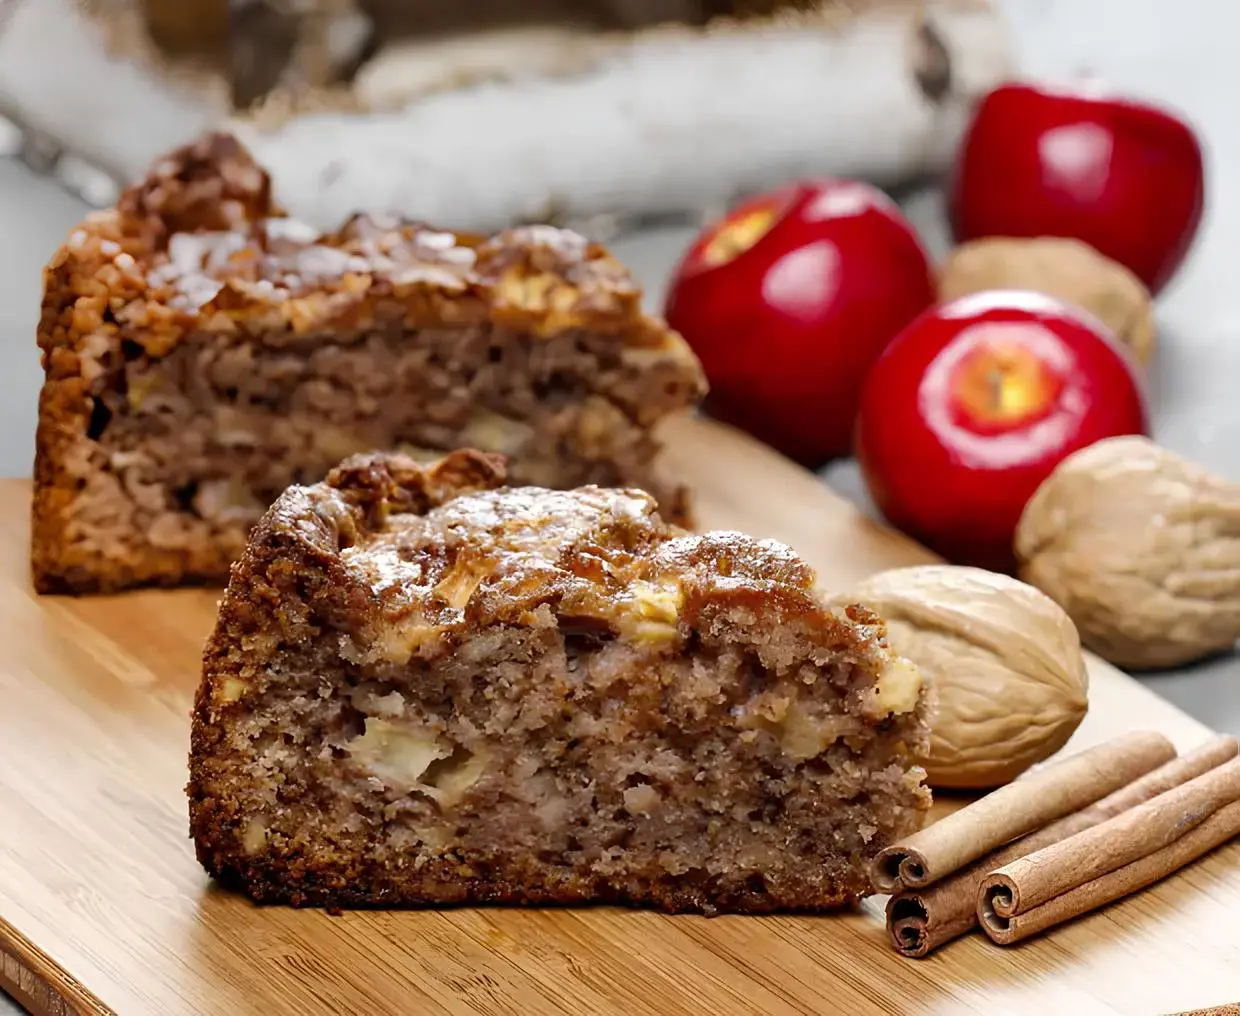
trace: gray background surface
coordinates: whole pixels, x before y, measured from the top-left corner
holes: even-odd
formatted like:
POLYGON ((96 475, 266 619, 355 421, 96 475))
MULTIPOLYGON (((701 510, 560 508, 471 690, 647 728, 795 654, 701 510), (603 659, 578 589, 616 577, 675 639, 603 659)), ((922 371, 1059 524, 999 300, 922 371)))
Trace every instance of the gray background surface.
MULTIPOLYGON (((1039 76, 1095 71, 1132 94, 1162 100, 1183 110, 1205 137, 1210 196, 1202 231, 1186 268, 1158 304, 1161 347, 1153 369, 1151 391, 1157 440, 1240 482, 1240 289, 1236 265, 1240 255, 1240 120, 1234 110, 1240 90, 1240 65, 1235 52, 1240 6, 1223 0, 999 0, 1014 30, 1024 71, 1039 76)), ((40 373, 34 338, 39 303, 41 267, 85 209, 76 200, 16 164, 0 158, 0 428, 0 475, 29 475, 40 373)), ((1240 734, 1240 660, 1226 658, 1180 671, 1141 677, 1150 687, 1214 728, 1240 734)), ((612 245, 646 284, 651 308, 660 306, 664 277, 692 235, 682 229, 634 235, 612 245)), ((939 195, 928 191, 911 199, 908 210, 938 253, 945 245, 939 195)), ((852 462, 841 462, 824 471, 825 482, 864 505, 866 501, 852 462)), ((0 995, 0 1014, 8 1006, 0 995)))

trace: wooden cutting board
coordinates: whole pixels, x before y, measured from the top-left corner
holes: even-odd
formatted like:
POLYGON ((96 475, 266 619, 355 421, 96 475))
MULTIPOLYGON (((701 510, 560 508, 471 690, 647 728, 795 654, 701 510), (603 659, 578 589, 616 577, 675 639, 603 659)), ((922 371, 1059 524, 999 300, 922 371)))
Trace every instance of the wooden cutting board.
MULTIPOLYGON (((522 1014, 952 1013, 1019 1014, 1164 1013, 1240 1000, 1240 844, 1227 846, 1144 894, 1014 949, 1003 950, 974 935, 921 962, 900 958, 887 947, 878 899, 839 916, 705 919, 609 909, 325 913, 253 906, 212 886, 192 856, 184 799, 189 709, 203 640, 213 623, 216 592, 140 592, 112 598, 39 598, 27 577, 29 485, 0 480, 0 983, 35 1013, 204 1014, 522 1014)), ((668 460, 697 488, 703 524, 784 539, 818 568, 824 586, 839 590, 877 569, 931 559, 925 551, 868 521, 809 474, 748 439, 709 422, 683 421, 670 430, 668 460)), ((1187 748, 1208 731, 1118 671, 1093 661, 1090 715, 1073 742, 1076 749, 1129 728, 1159 729, 1187 748)))

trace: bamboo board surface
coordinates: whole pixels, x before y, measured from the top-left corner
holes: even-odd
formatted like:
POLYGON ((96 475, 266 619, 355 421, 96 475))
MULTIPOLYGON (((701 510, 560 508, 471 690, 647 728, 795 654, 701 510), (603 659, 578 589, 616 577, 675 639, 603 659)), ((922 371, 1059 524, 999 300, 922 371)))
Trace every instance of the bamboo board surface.
MULTIPOLYGON (((304 1016, 308 1014, 559 1014, 950 1013, 1019 1014, 1164 1013, 1240 1001, 1240 844, 1229 845, 1143 894, 1015 949, 1002 950, 973 935, 920 962, 900 958, 887 947, 878 899, 851 913, 820 917, 674 917, 613 909, 360 912, 333 918, 316 911, 258 907, 213 887, 197 864, 188 839, 185 794, 189 710, 203 640, 213 623, 217 591, 138 592, 111 598, 39 598, 28 580, 28 482, 0 480, 0 983, 35 1013, 304 1016)), ((931 559, 926 552, 866 519, 812 476, 747 438, 708 422, 686 420, 669 429, 667 463, 695 486, 702 524, 783 539, 817 566, 823 586, 837 591, 881 568, 931 559)), ((1207 729, 1106 664, 1091 662, 1091 710, 1069 750, 1136 727, 1162 730, 1184 748, 1204 737, 1207 729)))

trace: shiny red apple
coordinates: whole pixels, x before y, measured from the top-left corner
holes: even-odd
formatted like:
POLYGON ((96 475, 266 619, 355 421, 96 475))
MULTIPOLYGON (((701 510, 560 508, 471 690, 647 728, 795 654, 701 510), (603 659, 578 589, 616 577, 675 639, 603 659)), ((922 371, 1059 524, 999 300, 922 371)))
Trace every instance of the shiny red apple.
POLYGON ((950 208, 953 232, 958 242, 989 236, 1027 237, 1050 236, 1078 238, 1135 272, 1155 294, 1166 285, 1182 263, 1196 235, 1202 215, 1205 191, 1202 149, 1192 129, 1174 113, 1143 103, 1110 95, 1087 83, 1067 91, 1014 83, 997 88, 982 100, 962 142, 952 185, 950 208))
POLYGON ((936 299, 934 274, 917 236, 888 196, 864 182, 825 179, 796 183, 745 202, 698 237, 674 272, 664 311, 670 324, 685 337, 703 364, 711 389, 705 406, 712 415, 745 430, 811 468, 849 451, 860 390, 869 368, 898 332, 936 299))
POLYGON ((1100 322, 1048 296, 1022 291, 988 291, 961 298, 924 313, 892 343, 870 372, 862 397, 857 430, 857 455, 871 497, 890 522, 950 561, 1002 571, 1013 570, 1013 533, 1026 502, 1059 462, 1070 453, 1108 436, 1148 433, 1148 413, 1134 362, 1100 322))

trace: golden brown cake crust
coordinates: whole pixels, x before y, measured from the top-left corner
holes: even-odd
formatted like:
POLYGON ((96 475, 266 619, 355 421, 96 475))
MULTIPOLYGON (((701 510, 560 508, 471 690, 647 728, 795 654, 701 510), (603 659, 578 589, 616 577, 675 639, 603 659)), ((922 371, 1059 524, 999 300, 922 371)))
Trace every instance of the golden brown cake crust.
MULTIPOLYGON (((65 279, 80 297, 97 297, 83 310, 105 311, 135 327, 132 336, 151 355, 164 355, 189 332, 204 326, 223 332, 245 331, 258 341, 282 343, 291 335, 329 327, 354 328, 398 315, 410 326, 429 327, 488 321, 516 326, 544 337, 580 327, 615 335, 625 346, 656 347, 668 344, 669 328, 641 310, 641 290, 626 268, 602 247, 566 229, 536 225, 513 228, 490 237, 439 230, 422 223, 357 214, 335 233, 319 234, 286 215, 273 199, 270 179, 233 137, 217 132, 156 162, 147 179, 125 192, 115 209, 91 214, 70 236, 48 268, 73 265, 65 279)), ((80 351, 95 333, 93 320, 76 320, 77 327, 40 332, 40 349, 71 348, 80 351)))
MULTIPOLYGON (((930 799, 908 755, 926 744, 925 689, 918 688, 896 716, 880 685, 893 663, 882 620, 860 606, 832 611, 814 594, 814 572, 785 546, 731 532, 690 535, 660 519, 649 496, 635 490, 504 488, 500 462, 474 452, 457 452, 430 468, 392 455, 355 457, 314 487, 290 489, 267 513, 237 566, 207 650, 193 715, 189 786, 191 834, 206 870, 264 902, 343 906, 500 902, 517 903, 632 902, 677 911, 825 910, 864 893, 867 875, 856 859, 919 823, 930 799), (507 850, 502 843, 426 856, 421 840, 406 852, 315 824, 335 821, 348 800, 323 786, 360 751, 358 740, 331 741, 334 720, 318 727, 305 711, 375 683, 378 702, 419 695, 475 734, 489 723, 491 748, 469 748, 480 760, 529 722, 540 744, 562 725, 586 724, 595 705, 606 719, 584 736, 567 731, 549 758, 564 759, 593 738, 598 752, 666 735, 668 747, 649 754, 685 774, 652 784, 666 800, 698 785, 718 798, 719 844, 770 808, 759 856, 780 859, 763 874, 725 862, 682 870, 667 860, 626 861, 627 869, 555 867, 553 834, 538 834, 545 850, 507 850), (604 671, 544 668, 532 646, 597 636, 634 655, 609 690, 588 691, 604 671), (252 774, 292 750, 305 751, 318 775, 279 775, 277 811, 252 774), (515 637, 523 690, 507 688, 510 671, 481 662, 488 643, 515 637), (732 723, 733 750, 753 751, 744 759, 701 753, 711 737, 732 723), (315 693, 293 689, 289 658, 322 651, 308 667, 315 693), (303 703, 287 728, 256 717, 272 702, 303 703), (738 664, 731 670, 693 661, 700 644, 738 664), (463 693, 451 692, 450 668, 467 656, 463 693), (847 813, 829 818, 822 842, 813 823, 829 815, 837 791, 847 813)), ((427 819, 464 827, 514 800, 503 775, 538 747, 531 741, 464 793, 464 812, 440 799, 427 819)), ((596 775, 594 826, 638 821, 622 816, 634 787, 612 791, 596 775)), ((394 796, 376 822, 398 825, 402 800, 394 796)), ((585 841, 592 826, 582 825, 568 842, 585 841)))
MULTIPOLYGON (((338 587, 364 591, 365 610, 349 610, 350 636, 363 656, 378 654, 405 663, 410 644, 423 661, 452 652, 461 641, 494 624, 523 624, 542 604, 553 604, 558 615, 637 637, 658 621, 640 594, 675 586, 677 622, 691 629, 703 623, 702 613, 723 603, 749 608, 770 623, 797 620, 873 660, 887 653, 885 626, 878 617, 857 605, 846 618, 825 608, 814 592, 814 571, 785 545, 725 530, 692 535, 662 520, 654 499, 643 491, 589 487, 569 491, 503 486, 507 477, 501 458, 463 449, 428 467, 405 456, 381 453, 352 457, 330 473, 323 484, 289 490, 272 507, 251 538, 250 557, 279 542, 293 561, 307 550, 338 587), (410 640, 409 645, 379 644, 394 629, 410 640)), ((238 597, 227 597, 221 609, 225 618, 238 597)), ((244 571, 255 566, 244 557, 237 567, 244 571)))
POLYGON ((612 342, 626 365, 656 364, 668 395, 643 411, 639 401, 616 408, 644 428, 672 406, 693 406, 706 388, 700 368, 682 339, 641 309, 641 291, 627 271, 602 248, 569 231, 537 226, 508 230, 489 238, 452 234, 417 223, 356 216, 335 233, 320 235, 287 218, 273 199, 270 179, 231 135, 213 133, 157 162, 146 180, 126 192, 115 209, 92 214, 72 232, 45 270, 43 308, 37 335, 46 379, 40 397, 36 447, 32 563, 36 586, 42 591, 112 590, 134 585, 221 580, 243 545, 244 531, 234 526, 200 526, 174 540, 146 541, 141 532, 150 525, 172 528, 115 469, 97 441, 105 413, 124 412, 130 396, 116 380, 136 363, 175 363, 178 347, 190 342, 224 352, 246 344, 273 357, 297 353, 325 335, 342 335, 344 343, 400 329, 495 329, 548 341, 584 331, 612 342))

